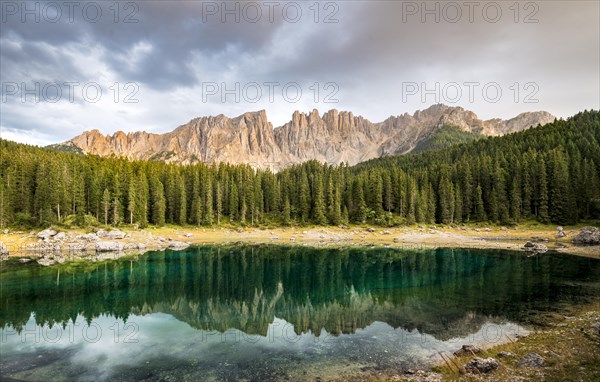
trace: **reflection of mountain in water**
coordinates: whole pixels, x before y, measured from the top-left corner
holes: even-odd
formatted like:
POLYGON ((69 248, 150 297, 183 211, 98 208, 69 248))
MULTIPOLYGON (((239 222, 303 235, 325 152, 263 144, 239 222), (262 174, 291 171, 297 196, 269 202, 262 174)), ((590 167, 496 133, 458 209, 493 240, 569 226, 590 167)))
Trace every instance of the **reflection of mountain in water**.
POLYGON ((34 311, 38 324, 64 323, 82 313, 88 320, 103 313, 125 318, 130 314, 168 313, 196 328, 223 331, 234 327, 250 334, 266 335, 268 326, 276 316, 292 323, 298 334, 310 331, 318 336, 323 328, 332 334, 351 333, 376 321, 411 330, 415 328, 441 339, 466 335, 479 329, 489 315, 525 322, 529 313, 548 309, 597 294, 600 277, 600 261, 555 255, 528 258, 522 254, 501 251, 445 250, 408 251, 387 249, 349 250, 314 249, 267 246, 249 247, 200 247, 181 252, 166 251, 147 255, 135 261, 125 260, 93 265, 92 269, 27 267, 3 271, 0 292, 0 325, 22 327, 34 311))

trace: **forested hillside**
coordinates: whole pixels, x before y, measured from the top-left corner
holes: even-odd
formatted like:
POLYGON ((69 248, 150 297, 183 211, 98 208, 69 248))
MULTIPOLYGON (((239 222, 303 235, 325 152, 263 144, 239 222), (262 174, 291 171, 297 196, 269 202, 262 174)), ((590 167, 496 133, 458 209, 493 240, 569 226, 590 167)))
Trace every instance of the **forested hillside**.
POLYGON ((422 152, 442 149, 457 144, 470 142, 484 137, 486 136, 466 131, 462 131, 460 128, 453 126, 443 126, 418 143, 411 152, 413 154, 421 153, 422 152))
POLYGON ((388 225, 421 222, 442 224, 485 221, 504 224, 514 223, 527 219, 564 224, 600 217, 600 112, 582 112, 571 118, 503 137, 489 138, 426 153, 377 159, 353 167, 326 165, 313 161, 292 167, 276 174, 269 171, 256 171, 247 165, 214 164, 178 165, 63 153, 0 140, 0 226, 42 226, 59 223, 88 224, 96 219, 102 224, 137 224, 141 226, 171 224, 211 225, 229 223, 246 225, 271 224, 319 224, 366 223, 388 225))

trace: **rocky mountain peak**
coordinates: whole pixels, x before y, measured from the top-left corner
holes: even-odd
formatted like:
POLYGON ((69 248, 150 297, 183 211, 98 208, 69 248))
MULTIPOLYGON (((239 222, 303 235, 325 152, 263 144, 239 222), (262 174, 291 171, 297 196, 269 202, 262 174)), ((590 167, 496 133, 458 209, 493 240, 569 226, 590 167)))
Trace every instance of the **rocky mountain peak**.
POLYGON ((313 159, 334 164, 345 162, 352 164, 384 155, 409 153, 419 143, 443 126, 454 126, 464 131, 490 136, 506 134, 553 121, 555 117, 546 112, 526 112, 506 121, 500 119, 480 120, 475 113, 461 107, 438 104, 411 114, 406 113, 388 118, 384 122, 373 123, 361 116, 356 116, 350 111, 329 110, 321 116, 317 108, 307 112, 295 111, 290 121, 281 126, 274 128, 268 120, 266 110, 248 112, 233 118, 221 115, 196 118, 167 134, 155 134, 143 132, 125 133, 121 131, 104 136, 97 129, 86 132, 57 147, 104 156, 116 155, 132 159, 153 160, 182 163, 208 162, 251 163, 254 167, 263 168, 281 169, 295 163, 313 159))

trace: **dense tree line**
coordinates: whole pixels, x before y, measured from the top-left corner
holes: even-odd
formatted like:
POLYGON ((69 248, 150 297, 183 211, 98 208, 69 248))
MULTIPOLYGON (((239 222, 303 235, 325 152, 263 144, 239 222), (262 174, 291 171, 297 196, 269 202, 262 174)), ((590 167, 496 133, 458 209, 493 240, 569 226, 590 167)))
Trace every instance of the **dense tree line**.
POLYGON ((110 225, 136 224, 140 226, 169 224, 207 226, 224 224, 259 225, 263 223, 336 225, 348 223, 395 224, 485 222, 508 224, 530 219, 567 225, 585 219, 600 219, 600 112, 582 112, 569 119, 502 137, 488 138, 431 152, 372 160, 353 167, 345 165, 333 166, 312 161, 297 165, 280 172, 257 171, 246 165, 214 164, 177 165, 150 161, 131 161, 121 158, 103 158, 54 151, 0 140, 0 226, 43 226, 59 223, 84 225, 94 221, 110 225))

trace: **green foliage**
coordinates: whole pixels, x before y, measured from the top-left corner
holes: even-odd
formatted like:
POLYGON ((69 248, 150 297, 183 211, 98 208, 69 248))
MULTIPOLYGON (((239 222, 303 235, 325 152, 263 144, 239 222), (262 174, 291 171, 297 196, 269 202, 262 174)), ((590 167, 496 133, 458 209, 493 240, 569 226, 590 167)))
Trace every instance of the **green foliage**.
POLYGON ((100 225, 99 221, 93 216, 89 215, 82 215, 84 216, 76 215, 70 215, 65 217, 61 225, 68 227, 75 227, 73 226, 82 227, 95 227, 100 225))
MULTIPOLYGON (((350 168, 346 165, 332 166, 313 161, 293 166, 276 174, 269 171, 257 171, 247 165, 213 164, 177 165, 151 161, 131 161, 121 158, 103 158, 56 151, 0 140, 0 226, 46 226, 54 224, 91 225, 97 221, 110 224, 164 225, 169 224, 187 225, 240 224, 258 226, 270 223, 336 225, 348 223, 388 225, 422 223, 450 224, 474 221, 507 224, 534 219, 542 223, 571 224, 583 219, 600 219, 600 112, 590 111, 540 127, 502 137, 485 138, 435 151, 371 160, 350 168)), ((453 137, 452 129, 442 128, 440 132, 453 137)))
POLYGON ((431 134, 418 142, 412 153, 415 154, 427 151, 443 149, 458 144, 471 142, 483 138, 484 136, 479 134, 463 131, 459 127, 446 125, 431 133, 431 134))

